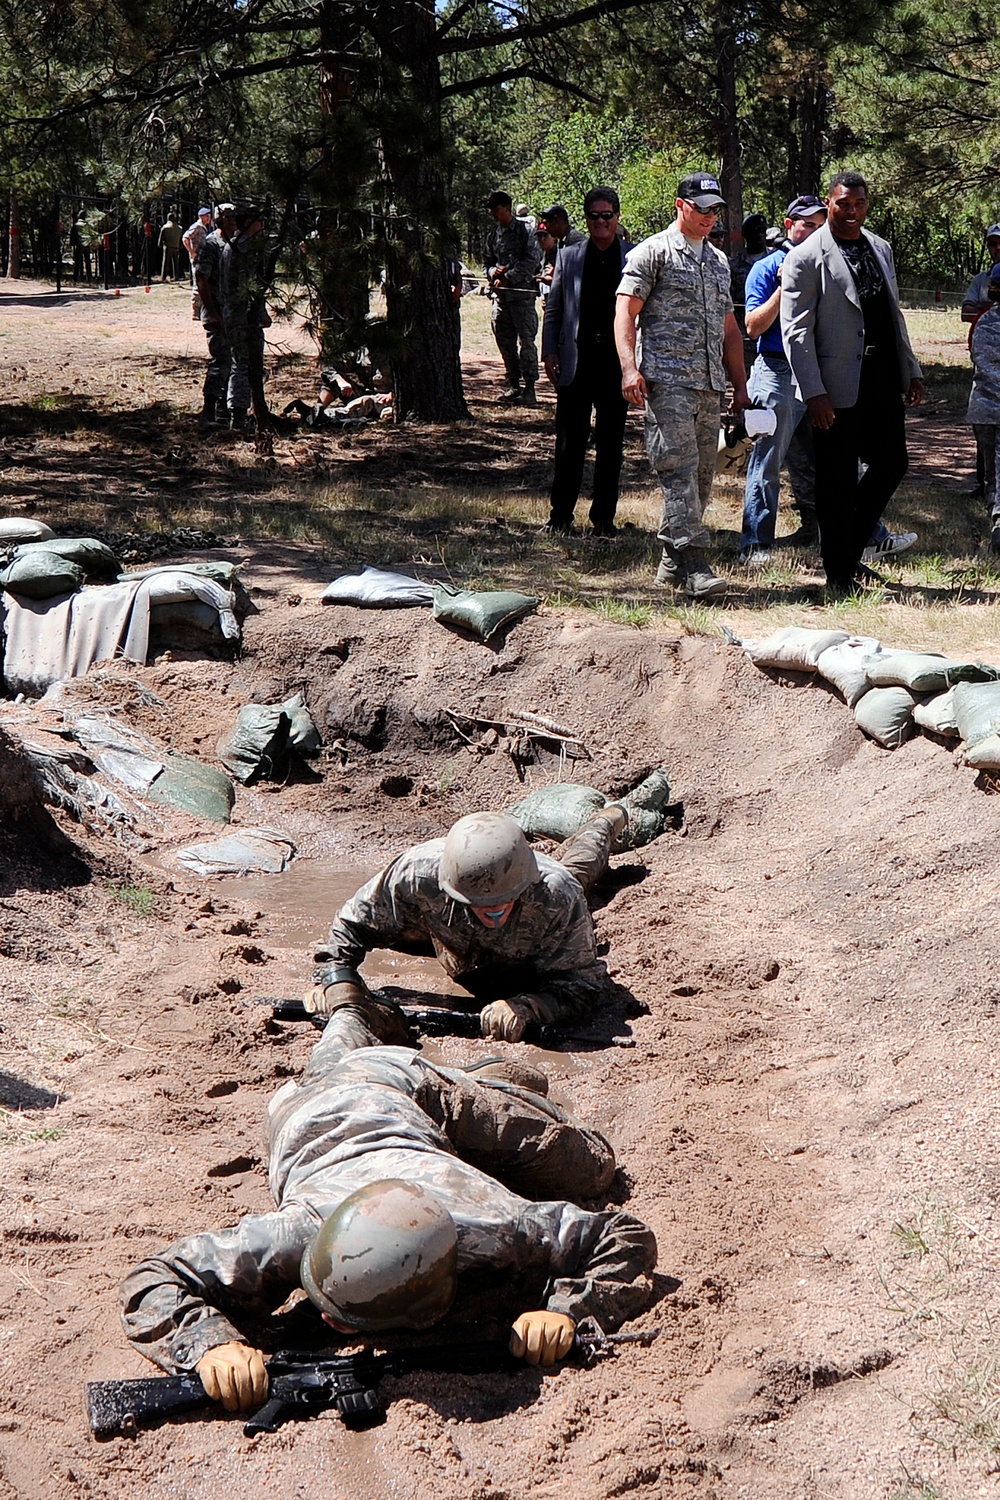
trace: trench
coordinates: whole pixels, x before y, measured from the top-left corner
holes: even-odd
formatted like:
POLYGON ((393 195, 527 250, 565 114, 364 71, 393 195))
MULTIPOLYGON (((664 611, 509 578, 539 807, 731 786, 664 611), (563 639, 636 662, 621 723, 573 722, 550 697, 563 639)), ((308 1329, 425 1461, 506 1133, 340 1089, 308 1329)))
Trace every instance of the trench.
MULTIPOLYGON (((431 623, 383 619, 365 632, 348 612, 321 611, 283 623, 281 646, 251 634, 247 658, 228 671, 233 696, 288 688, 280 663, 295 660, 326 739, 346 746, 312 780, 240 793, 242 821, 289 824, 303 851, 284 876, 193 885, 174 927, 121 929, 96 1020, 118 1049, 70 1037, 67 1020, 52 1021, 65 1077, 67 1138, 23 1148, 16 1212, 78 1236, 2 1264, 14 1379, 36 1358, 39 1372, 0 1438, 0 1470, 22 1493, 69 1500, 75 1481, 40 1481, 27 1430, 40 1431, 45 1472, 82 1474, 91 1493, 209 1498, 224 1472, 253 1500, 274 1487, 326 1485, 364 1500, 580 1495, 741 1495, 856 1500, 914 1439, 887 1393, 910 1379, 903 1357, 883 1376, 873 1350, 910 1348, 878 1282, 898 1224, 933 1192, 985 1231, 1000 1193, 993 1134, 992 1018, 999 999, 992 932, 996 808, 926 740, 889 755, 862 739, 840 702, 802 680, 771 681, 721 645, 556 618, 526 621, 498 653, 445 637, 431 623), (276 1443, 243 1445, 231 1423, 205 1421, 145 1435, 121 1458, 48 1421, 70 1349, 90 1376, 145 1372, 118 1331, 112 1286, 128 1264, 183 1230, 266 1210, 259 1121, 275 1084, 300 1070, 312 1040, 301 1028, 266 1028, 243 994, 298 993, 332 909, 403 846, 437 834, 473 806, 506 807, 532 786, 572 778, 616 796, 657 764, 668 767, 680 816, 653 845, 621 857, 596 906, 596 933, 618 989, 612 1009, 632 1046, 569 1048, 541 1060, 576 1113, 609 1134, 622 1167, 615 1201, 653 1226, 661 1252, 653 1299, 637 1326, 662 1328, 655 1342, 598 1367, 529 1380, 395 1382, 386 1428, 348 1435, 326 1420, 295 1425, 276 1443), (449 733, 440 706, 454 702, 491 720, 513 705, 569 723, 591 759, 521 765, 494 744, 476 752, 449 733), (873 1371, 830 1392, 810 1389, 787 1415, 763 1424, 752 1402, 778 1362, 873 1371), (71 1311, 40 1355, 31 1336, 39 1300, 23 1277, 71 1311), (233 973, 243 990, 209 992, 208 977, 233 973), (207 982, 197 1005, 182 996, 191 975, 207 982), (816 1480, 816 1454, 835 1455, 836 1471, 816 1480), (353 631, 351 650, 333 659, 325 647, 353 631), (131 996, 127 1032, 114 991, 131 996)), ((447 981, 433 960, 376 953, 364 968, 373 982, 445 995, 447 981)), ((203 680, 178 664, 147 672, 152 688, 181 705, 203 680)), ((443 1037, 423 1045, 452 1064, 482 1055, 486 1045, 443 1037)), ((15 1007, 6 1042, 27 1047, 29 1011, 15 1007)))

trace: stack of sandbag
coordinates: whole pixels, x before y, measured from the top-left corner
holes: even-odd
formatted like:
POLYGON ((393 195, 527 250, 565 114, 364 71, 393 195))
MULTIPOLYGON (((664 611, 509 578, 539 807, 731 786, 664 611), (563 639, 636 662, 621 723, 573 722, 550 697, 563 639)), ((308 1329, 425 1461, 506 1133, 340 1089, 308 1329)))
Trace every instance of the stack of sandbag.
POLYGON ((117 580, 120 570, 120 562, 106 545, 94 538, 60 538, 51 536, 45 538, 21 542, 14 547, 12 559, 0 574, 0 587, 9 594, 34 600, 50 599, 74 592, 82 587, 85 581, 105 582, 117 580))
POLYGON ((785 627, 764 640, 740 642, 751 661, 761 667, 818 674, 841 694, 863 732, 885 748, 897 749, 918 727, 944 738, 960 737, 965 740, 964 762, 978 769, 1000 769, 1000 669, 982 663, 953 660, 937 653, 891 650, 874 638, 853 636, 841 631, 785 627))

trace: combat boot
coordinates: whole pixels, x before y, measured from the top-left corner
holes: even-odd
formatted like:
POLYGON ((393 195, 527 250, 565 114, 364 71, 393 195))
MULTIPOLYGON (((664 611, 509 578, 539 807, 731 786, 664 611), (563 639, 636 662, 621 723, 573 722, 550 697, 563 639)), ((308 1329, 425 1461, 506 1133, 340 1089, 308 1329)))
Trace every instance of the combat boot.
POLYGON ((523 391, 520 395, 518 404, 527 407, 538 407, 538 401, 534 384, 525 386, 523 391))
POLYGON ((520 401, 521 393, 519 385, 512 384, 508 384, 500 393, 498 397, 498 404, 505 405, 511 405, 516 404, 520 401))
POLYGON ((655 577, 655 584, 659 586, 681 587, 684 581, 684 571, 681 565, 680 556, 672 544, 666 543, 663 548, 661 559, 655 577))
POLYGON ((726 591, 727 583, 714 572, 700 549, 688 548, 683 552, 684 586, 685 594, 690 598, 696 599, 711 598, 726 591))

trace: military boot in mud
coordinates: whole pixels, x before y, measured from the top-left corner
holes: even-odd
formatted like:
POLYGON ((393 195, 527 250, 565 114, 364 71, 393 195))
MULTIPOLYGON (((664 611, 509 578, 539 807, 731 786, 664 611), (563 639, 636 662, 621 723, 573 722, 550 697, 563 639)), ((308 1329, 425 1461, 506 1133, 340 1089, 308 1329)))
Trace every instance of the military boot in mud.
POLYGON ((657 769, 622 799, 621 804, 628 814, 627 847, 638 848, 648 843, 662 833, 666 819, 666 812, 671 796, 669 780, 666 770, 657 769))
POLYGON ((681 587, 684 582, 684 573, 680 563, 680 556, 672 544, 666 543, 663 548, 661 559, 655 577, 655 584, 662 587, 681 587))
POLYGON ((694 599, 705 599, 717 596, 726 591, 727 583, 713 571, 701 549, 687 548, 682 555, 682 563, 684 575, 684 591, 687 597, 694 599))

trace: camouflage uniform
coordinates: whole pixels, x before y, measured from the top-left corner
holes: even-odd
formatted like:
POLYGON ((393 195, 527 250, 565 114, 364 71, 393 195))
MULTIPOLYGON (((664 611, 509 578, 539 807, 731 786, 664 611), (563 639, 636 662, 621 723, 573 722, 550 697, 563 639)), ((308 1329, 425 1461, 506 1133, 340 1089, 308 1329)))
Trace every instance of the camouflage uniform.
POLYGON ((326 945, 316 950, 316 983, 358 980, 358 967, 372 948, 425 951, 429 943, 445 971, 483 1002, 529 992, 541 1000, 539 1019, 549 1023, 594 1007, 608 988, 607 966, 597 958, 593 925, 585 895, 607 865, 613 833, 611 824, 601 817, 588 824, 559 850, 560 859, 536 854, 541 877, 519 897, 507 922, 499 929, 487 929, 469 907, 450 898, 439 884, 439 866, 445 840, 436 839, 410 849, 364 886, 337 912, 326 945))
POLYGON ((266 241, 263 235, 252 236, 244 230, 223 246, 221 274, 223 317, 231 351, 231 363, 227 399, 229 411, 238 420, 246 414, 251 404, 251 381, 263 379, 264 330, 260 322, 266 310, 262 271, 262 264, 266 249, 266 241))
POLYGON ((974 369, 974 376, 967 412, 967 421, 971 424, 984 464, 984 496, 994 527, 1000 526, 1000 498, 997 481, 997 438, 1000 431, 1000 305, 992 303, 976 322, 971 337, 970 348, 974 369))
POLYGON ((639 366, 648 386, 645 423, 647 454, 663 490, 663 509, 658 539, 679 549, 706 547, 709 537, 701 519, 710 498, 718 441, 721 400, 727 384, 722 358, 725 316, 733 311, 729 267, 724 255, 705 239, 699 256, 692 248, 676 224, 638 245, 629 255, 617 293, 644 299, 638 323, 641 342, 639 366))
MULTIPOLYGON (((231 350, 224 323, 211 323, 203 300, 200 309, 200 320, 207 336, 209 360, 203 391, 203 417, 213 420, 225 406, 231 366, 231 350)), ((195 264, 195 278, 202 277, 209 284, 213 301, 220 315, 223 311, 222 296, 222 255, 226 242, 221 233, 216 229, 205 237, 198 252, 195 264)))
POLYGON ((544 1306, 610 1332, 646 1305, 657 1252, 652 1232, 634 1216, 615 1211, 587 1212, 560 1198, 533 1203, 485 1173, 497 1173, 525 1192, 593 1196, 606 1188, 614 1169, 614 1153, 601 1135, 576 1128, 548 1099, 508 1084, 477 1083, 467 1073, 434 1066, 409 1047, 380 1046, 358 1009, 336 1011, 299 1084, 288 1082, 269 1104, 270 1185, 278 1211, 244 1217, 234 1229, 186 1236, 133 1269, 121 1287, 125 1333, 137 1349, 169 1372, 191 1370, 210 1348, 244 1336, 230 1317, 269 1314, 300 1284, 300 1260, 322 1221, 351 1191, 389 1177, 427 1186, 450 1212, 458 1230, 459 1296, 450 1318, 472 1317, 490 1290, 504 1297, 508 1314, 544 1306))
POLYGON ((514 389, 522 382, 532 388, 538 379, 536 280, 542 261, 542 254, 535 237, 521 220, 513 219, 509 225, 494 224, 487 237, 486 271, 491 283, 495 267, 506 265, 505 286, 493 291, 492 326, 495 339, 503 360, 508 381, 514 389))

